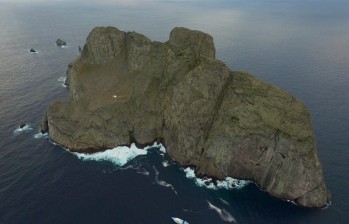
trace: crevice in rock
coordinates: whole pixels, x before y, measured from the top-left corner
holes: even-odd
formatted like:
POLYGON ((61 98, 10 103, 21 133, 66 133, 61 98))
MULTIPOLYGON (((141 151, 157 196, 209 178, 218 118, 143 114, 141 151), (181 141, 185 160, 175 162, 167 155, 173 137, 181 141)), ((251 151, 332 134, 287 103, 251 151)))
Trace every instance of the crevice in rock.
POLYGON ((280 136, 281 132, 278 128, 275 133, 274 140, 275 138, 275 148, 274 146, 275 150, 277 149, 277 145, 280 139, 280 136))
POLYGON ((209 123, 206 129, 206 130, 203 135, 204 142, 206 143, 209 135, 213 126, 215 120, 221 106, 224 98, 225 92, 230 84, 232 80, 232 75, 230 74, 228 74, 227 80, 226 80, 218 97, 212 112, 213 114, 212 119, 209 123))
POLYGON ((284 160, 285 159, 287 158, 288 157, 283 154, 284 153, 279 152, 278 152, 284 160))

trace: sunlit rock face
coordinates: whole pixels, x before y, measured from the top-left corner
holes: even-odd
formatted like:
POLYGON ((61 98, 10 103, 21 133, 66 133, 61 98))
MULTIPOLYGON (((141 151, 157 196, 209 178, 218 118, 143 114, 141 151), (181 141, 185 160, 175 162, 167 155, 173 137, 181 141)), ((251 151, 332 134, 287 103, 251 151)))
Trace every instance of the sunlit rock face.
POLYGON ((83 152, 94 152, 132 143, 147 144, 159 140, 165 144, 170 157, 182 165, 194 165, 199 175, 206 175, 220 179, 230 176, 237 178, 254 180, 262 188, 275 197, 290 200, 307 207, 326 207, 329 198, 323 178, 322 169, 316 153, 316 146, 309 113, 302 102, 279 88, 256 79, 247 73, 231 71, 225 64, 215 59, 215 49, 212 36, 204 33, 183 28, 175 28, 171 31, 169 41, 164 43, 152 41, 141 34, 134 32, 124 32, 112 27, 97 27, 91 31, 80 56, 68 66, 66 83, 69 87, 69 100, 65 102, 55 102, 49 107, 41 129, 49 129, 50 138, 72 151, 83 152))

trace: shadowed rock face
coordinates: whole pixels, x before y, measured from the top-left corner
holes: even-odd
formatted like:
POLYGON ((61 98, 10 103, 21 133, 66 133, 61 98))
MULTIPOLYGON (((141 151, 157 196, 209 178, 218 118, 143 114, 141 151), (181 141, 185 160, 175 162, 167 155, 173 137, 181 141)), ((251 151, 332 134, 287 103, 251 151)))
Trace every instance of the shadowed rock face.
POLYGON ((204 33, 183 28, 175 28, 171 32, 169 41, 163 43, 152 41, 140 34, 133 32, 124 32, 112 27, 98 27, 91 30, 81 55, 68 66, 66 83, 69 87, 69 100, 65 102, 55 102, 49 107, 41 129, 48 128, 52 140, 74 151, 92 152, 127 144, 134 141, 140 144, 146 144, 160 139, 166 146, 170 157, 182 165, 194 165, 199 174, 212 176, 219 179, 228 176, 256 181, 259 186, 275 197, 292 200, 305 207, 325 207, 330 197, 323 180, 322 169, 316 153, 316 146, 309 113, 303 103, 279 88, 256 79, 247 73, 233 72, 221 62, 215 59, 215 50, 212 37, 204 33))

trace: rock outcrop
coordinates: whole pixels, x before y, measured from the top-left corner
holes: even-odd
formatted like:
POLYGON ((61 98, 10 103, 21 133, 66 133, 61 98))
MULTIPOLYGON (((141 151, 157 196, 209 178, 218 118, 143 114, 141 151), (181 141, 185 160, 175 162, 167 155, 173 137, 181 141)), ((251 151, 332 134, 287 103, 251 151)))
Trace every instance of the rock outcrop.
POLYGON ((60 47, 66 46, 67 44, 64 40, 60 39, 57 39, 56 41, 56 45, 60 47))
POLYGON ((171 32, 169 41, 162 43, 150 40, 137 32, 124 32, 112 27, 97 27, 91 31, 80 56, 68 66, 66 83, 69 87, 69 100, 65 102, 55 102, 49 107, 41 129, 49 129, 50 138, 72 151, 87 152, 94 152, 133 142, 145 144, 158 140, 164 143, 171 158, 184 166, 193 165, 199 174, 211 176, 219 179, 229 176, 237 178, 253 180, 271 195, 280 198, 294 201, 298 204, 307 207, 325 207, 330 197, 324 182, 321 166, 316 151, 316 143, 312 129, 310 115, 303 103, 277 87, 259 80, 246 73, 232 71, 221 62, 215 59, 215 50, 212 37, 205 33, 184 28, 175 28, 171 32))

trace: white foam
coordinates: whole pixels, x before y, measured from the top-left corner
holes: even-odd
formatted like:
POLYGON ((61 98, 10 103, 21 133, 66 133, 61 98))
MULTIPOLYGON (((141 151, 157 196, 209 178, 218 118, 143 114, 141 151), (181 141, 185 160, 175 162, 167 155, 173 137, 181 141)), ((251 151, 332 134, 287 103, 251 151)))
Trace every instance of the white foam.
POLYGON ((221 198, 219 198, 221 202, 225 204, 226 205, 230 206, 230 203, 225 200, 221 198))
POLYGON ((171 217, 174 222, 178 224, 190 224, 188 222, 179 218, 175 217, 171 217))
POLYGON ((157 184, 164 187, 171 188, 173 192, 177 195, 177 193, 173 186, 165 181, 161 180, 158 179, 159 172, 158 171, 154 165, 153 168, 155 172, 155 180, 157 184))
POLYGON ((163 147, 163 145, 161 143, 155 142, 154 141, 153 145, 151 145, 144 147, 145 150, 152 149, 150 148, 155 148, 159 149, 160 153, 161 151, 161 147, 163 147))
POLYGON ((166 149, 161 143, 156 145, 160 146, 159 147, 159 151, 165 154, 166 153, 166 149))
POLYGON ((57 81, 61 82, 65 82, 66 80, 66 76, 62 76, 58 78, 57 81))
POLYGON ((195 179, 197 185, 200 187, 205 187, 209 189, 213 189, 214 190, 220 188, 217 186, 213 183, 211 178, 206 178, 204 179, 198 178, 195 179))
POLYGON ((159 150, 160 154, 164 154, 166 153, 166 149, 162 144, 155 141, 152 145, 147 146, 143 148, 145 150, 152 149, 154 148, 159 150))
POLYGON ((189 168, 184 169, 185 174, 186 172, 186 177, 189 179, 194 179, 195 184, 200 187, 206 187, 206 188, 215 190, 220 189, 240 189, 244 187, 250 183, 250 181, 245 180, 241 180, 235 179, 231 177, 226 177, 225 180, 219 181, 221 180, 219 180, 215 182, 210 178, 200 178, 196 177, 195 173, 193 168, 187 167, 189 168))
POLYGON ((92 154, 80 153, 74 152, 73 154, 77 156, 80 159, 88 161, 88 160, 101 161, 109 161, 119 166, 123 166, 124 165, 129 161, 133 159, 138 156, 147 154, 147 150, 145 149, 141 149, 137 148, 135 144, 133 144, 129 147, 125 146, 121 146, 101 152, 94 153, 92 154))
POLYGON ((221 209, 216 206, 215 206, 211 203, 208 201, 207 200, 210 209, 211 209, 217 212, 222 220, 228 222, 232 222, 236 223, 236 219, 228 212, 224 209, 221 209))
POLYGON ((135 171, 139 174, 141 174, 145 176, 149 176, 150 174, 147 170, 142 167, 140 166, 142 165, 129 164, 131 165, 124 166, 120 167, 122 166, 118 166, 117 169, 114 170, 126 170, 130 169, 137 170, 135 171))
POLYGON ((143 169, 139 169, 138 171, 137 169, 137 173, 147 176, 151 175, 150 174, 147 170, 143 169))
POLYGON ((184 170, 185 174, 186 172, 186 177, 190 179, 196 178, 196 176, 194 171, 195 170, 189 167, 185 169, 184 170))
POLYGON ((33 129, 34 128, 30 127, 31 126, 27 124, 22 128, 19 127, 12 132, 17 135, 23 133, 31 132, 33 129))
POLYGON ((66 78, 66 76, 62 76, 57 79, 57 80, 61 85, 61 86, 65 88, 68 86, 65 84, 66 78))
POLYGON ((48 133, 42 133, 40 132, 38 133, 33 136, 35 139, 48 138, 49 137, 48 133))
MULTIPOLYGON (((126 163, 140 155, 146 155, 148 150, 154 148, 158 149, 161 151, 163 147, 161 143, 154 142, 153 145, 150 145, 143 148, 144 149, 137 148, 135 144, 131 144, 131 146, 130 147, 124 146, 119 146, 115 148, 106 150, 104 151, 90 154, 84 153, 73 152, 73 154, 77 156, 80 159, 87 161, 109 161, 119 166, 124 166, 126 163)), ((149 175, 149 171, 144 171, 146 172, 141 172, 145 175, 149 175)))
POLYGON ((167 167, 170 166, 169 162, 166 160, 162 162, 163 167, 167 167))
POLYGON ((60 48, 69 48, 72 46, 68 44, 70 43, 65 42, 67 43, 64 45, 58 45, 55 43, 54 45, 60 48))

